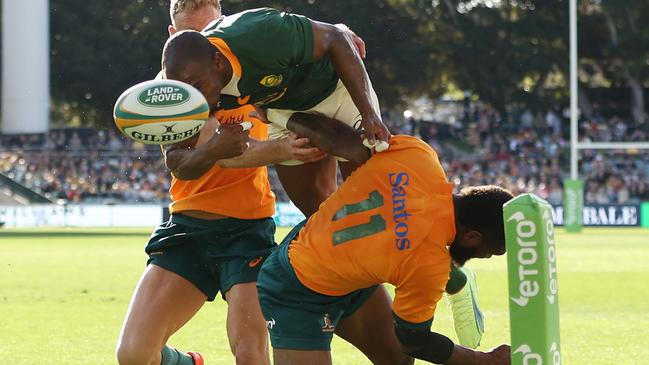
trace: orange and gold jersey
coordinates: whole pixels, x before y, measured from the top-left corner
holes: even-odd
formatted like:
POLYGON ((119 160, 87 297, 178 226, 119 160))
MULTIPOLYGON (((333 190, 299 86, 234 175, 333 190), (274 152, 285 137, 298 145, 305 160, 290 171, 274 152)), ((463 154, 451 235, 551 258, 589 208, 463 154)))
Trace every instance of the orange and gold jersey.
MULTIPOLYGON (((270 188, 266 167, 252 168, 222 168, 215 164, 212 168, 197 180, 179 180, 172 176, 170 194, 172 202, 169 207, 171 214, 189 210, 198 210, 241 219, 254 219, 271 217, 274 213, 275 207, 275 197, 270 188)), ((221 124, 239 123, 245 120, 252 120, 248 115, 255 109, 250 104, 236 109, 228 110, 221 110, 216 113, 216 119, 221 124)), ((252 119, 253 127, 250 131, 250 137, 260 140, 266 140, 268 132, 267 125, 256 119, 252 119)), ((199 137, 198 144, 204 143, 212 137, 217 127, 215 120, 210 119, 203 128, 199 137)))
POLYGON ((415 324, 425 323, 431 320, 449 277, 451 261, 447 246, 454 240, 455 226, 452 186, 448 181, 435 151, 419 139, 409 136, 396 136, 391 139, 389 150, 374 155, 342 184, 339 189, 322 204, 289 247, 289 259, 300 281, 309 289, 325 295, 338 296, 381 283, 392 283, 396 288, 393 310, 400 319, 415 324))

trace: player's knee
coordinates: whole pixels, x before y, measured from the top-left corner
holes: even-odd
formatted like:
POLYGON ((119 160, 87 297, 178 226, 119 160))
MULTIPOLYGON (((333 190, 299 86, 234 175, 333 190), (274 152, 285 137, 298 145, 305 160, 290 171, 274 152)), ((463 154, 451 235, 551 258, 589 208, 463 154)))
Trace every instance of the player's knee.
POLYGON ((374 351, 368 352, 367 355, 369 357, 373 364, 382 365, 414 365, 414 358, 406 354, 400 344, 396 343, 387 343, 389 344, 384 344, 379 348, 375 348, 374 351))
POLYGON ((373 364, 380 365, 413 365, 415 359, 403 353, 392 353, 386 353, 382 355, 375 356, 370 358, 373 364))
POLYGON ((256 343, 249 343, 254 341, 248 341, 248 343, 239 342, 232 345, 232 350, 236 365, 250 365, 269 364, 268 348, 265 341, 260 341, 256 343))
POLYGON ((116 348, 116 356, 119 365, 146 365, 155 364, 156 359, 159 352, 149 350, 141 346, 132 343, 121 341, 116 348))
POLYGON ((268 355, 258 350, 242 350, 235 352, 235 361, 236 365, 251 365, 268 364, 268 355))

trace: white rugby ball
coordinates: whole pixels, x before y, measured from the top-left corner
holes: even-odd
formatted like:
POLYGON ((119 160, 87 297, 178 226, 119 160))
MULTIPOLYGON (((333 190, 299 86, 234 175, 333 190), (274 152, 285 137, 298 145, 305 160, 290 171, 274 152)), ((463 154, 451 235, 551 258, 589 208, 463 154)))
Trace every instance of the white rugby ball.
POLYGON ((177 143, 197 135, 208 118, 210 110, 209 105, 201 92, 191 85, 175 80, 150 80, 138 84, 123 92, 116 102, 114 109, 114 116, 115 124, 121 132, 130 138, 146 144, 170 144, 177 143))

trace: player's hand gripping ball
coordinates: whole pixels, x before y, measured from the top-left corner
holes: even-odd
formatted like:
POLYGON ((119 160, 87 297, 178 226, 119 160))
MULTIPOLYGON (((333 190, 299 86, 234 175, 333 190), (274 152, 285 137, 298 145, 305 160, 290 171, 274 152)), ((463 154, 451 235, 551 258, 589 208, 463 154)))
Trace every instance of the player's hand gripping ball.
POLYGON ((189 84, 174 80, 150 80, 138 84, 125 91, 118 99, 114 108, 114 120, 119 130, 125 135, 134 140, 147 144, 173 144, 190 138, 198 134, 209 116, 210 110, 209 105, 201 92, 189 84))

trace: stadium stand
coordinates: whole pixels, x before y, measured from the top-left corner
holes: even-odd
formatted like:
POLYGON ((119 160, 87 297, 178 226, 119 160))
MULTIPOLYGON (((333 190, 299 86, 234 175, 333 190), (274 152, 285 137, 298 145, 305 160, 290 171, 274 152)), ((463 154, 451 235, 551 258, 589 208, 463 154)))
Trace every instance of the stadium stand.
MULTIPOLYGON (((490 107, 476 104, 455 123, 408 119, 395 123, 388 123, 392 132, 418 135, 438 150, 449 177, 459 187, 468 185, 494 183, 504 186, 516 193, 533 192, 555 205, 562 202, 562 181, 568 175, 568 121, 559 108, 542 112, 534 113, 528 109, 513 110, 506 119, 490 107)), ((51 201, 97 203, 168 202, 169 177, 161 158, 159 147, 142 145, 123 137, 116 130, 97 130, 89 128, 54 129, 45 135, 0 135, 0 173, 21 185, 37 192, 51 201)), ((636 151, 632 159, 629 154, 583 151, 581 157, 581 176, 585 182, 585 203, 631 203, 649 200, 649 153, 636 151)), ((649 126, 613 117, 608 119, 597 117, 580 122, 580 137, 588 141, 649 141, 649 126)), ((273 169, 269 169, 271 184, 280 202, 288 200, 273 169)))
POLYGON ((105 203, 128 202, 162 202, 167 200, 167 192, 169 187, 168 174, 160 157, 159 147, 132 143, 111 130, 107 131, 84 128, 54 130, 45 135, 14 135, 1 137, 0 160, 0 172, 20 184, 37 191, 52 201, 77 202, 101 202, 105 203))
MULTIPOLYGON (((562 180, 568 176, 569 163, 568 118, 558 108, 542 113, 534 113, 527 109, 511 111, 508 118, 503 118, 491 108, 477 105, 469 115, 465 116, 463 124, 453 128, 441 123, 412 123, 420 136, 439 151, 449 177, 457 186, 491 183, 502 185, 516 193, 532 192, 546 199, 552 204, 562 204, 562 180), (461 150, 448 148, 449 142, 465 142, 470 153, 456 152, 461 150)), ((631 203, 649 200, 649 153, 637 151, 614 151, 607 153, 592 151, 582 151, 580 163, 581 169, 580 176, 585 182, 585 203, 614 204, 631 203)), ((614 117, 609 119, 597 118, 581 121, 579 135, 583 141, 649 141, 649 126, 614 117)))

